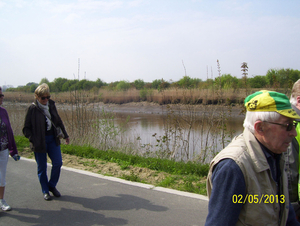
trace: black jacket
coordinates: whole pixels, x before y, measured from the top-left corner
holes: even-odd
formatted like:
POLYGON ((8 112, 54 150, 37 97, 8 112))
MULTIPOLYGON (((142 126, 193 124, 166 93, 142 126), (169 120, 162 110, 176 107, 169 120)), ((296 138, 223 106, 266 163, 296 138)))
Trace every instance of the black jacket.
MULTIPOLYGON (((45 121, 46 119, 42 109, 38 108, 37 100, 35 100, 35 105, 31 104, 28 108, 27 113, 25 119, 23 130, 22 130, 25 137, 29 139, 30 143, 31 150, 35 152, 42 153, 46 153, 46 144, 45 139, 46 129, 46 125, 45 121)), ((58 113, 55 104, 56 103, 52 100, 50 98, 48 102, 49 106, 49 111, 51 115, 51 119, 57 128, 57 126, 61 127, 62 131, 65 135, 65 139, 69 137, 66 131, 62 121, 58 113)), ((56 139, 56 145, 60 145, 60 139, 56 137, 56 131, 54 128, 54 135, 56 139)))

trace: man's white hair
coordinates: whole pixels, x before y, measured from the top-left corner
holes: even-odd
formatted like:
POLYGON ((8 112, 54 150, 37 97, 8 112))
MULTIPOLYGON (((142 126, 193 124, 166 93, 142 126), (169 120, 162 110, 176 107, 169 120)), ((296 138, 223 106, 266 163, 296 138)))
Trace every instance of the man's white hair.
POLYGON ((254 125, 256 121, 264 121, 275 122, 280 118, 280 114, 276 112, 258 112, 260 111, 255 112, 247 111, 246 114, 245 119, 243 124, 244 128, 248 128, 254 135, 254 125))
POLYGON ((300 79, 298 79, 294 84, 292 90, 290 99, 290 103, 295 106, 297 105, 297 97, 300 96, 300 79))

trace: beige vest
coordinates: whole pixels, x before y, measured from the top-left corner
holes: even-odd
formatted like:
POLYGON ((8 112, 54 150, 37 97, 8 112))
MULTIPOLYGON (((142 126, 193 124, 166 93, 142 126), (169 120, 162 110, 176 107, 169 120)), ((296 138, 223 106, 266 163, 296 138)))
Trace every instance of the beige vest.
MULTIPOLYGON (((281 197, 277 195, 277 189, 275 181, 272 179, 271 174, 267 160, 259 144, 253 134, 246 128, 241 135, 233 139, 231 143, 214 158, 211 163, 207 181, 207 193, 209 198, 213 187, 211 179, 213 167, 224 158, 229 158, 235 161, 243 173, 246 185, 246 191, 247 199, 244 204, 245 196, 240 200, 244 203, 241 211, 236 225, 271 226, 276 225, 285 226, 287 220, 289 208, 289 203, 287 177, 283 169, 284 162, 281 163, 281 178, 280 185, 281 183, 280 194, 285 195, 281 197), (265 199, 261 200, 262 195, 265 199), (280 209, 281 207, 281 217, 280 215, 280 209)), ((233 202, 237 202, 240 197, 234 196, 233 202)))

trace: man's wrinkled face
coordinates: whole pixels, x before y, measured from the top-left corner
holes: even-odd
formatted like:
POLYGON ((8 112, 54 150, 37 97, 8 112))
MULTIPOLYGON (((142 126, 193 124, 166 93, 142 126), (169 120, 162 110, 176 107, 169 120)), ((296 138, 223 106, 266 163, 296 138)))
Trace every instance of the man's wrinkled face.
POLYGON ((292 126, 292 129, 289 131, 287 131, 287 125, 291 123, 293 123, 293 119, 281 115, 279 119, 277 121, 269 122, 263 122, 263 135, 264 145, 271 151, 276 154, 280 154, 286 151, 292 140, 297 134, 296 129, 295 131, 295 126, 292 126), (273 123, 277 123, 278 124, 273 124, 273 123))

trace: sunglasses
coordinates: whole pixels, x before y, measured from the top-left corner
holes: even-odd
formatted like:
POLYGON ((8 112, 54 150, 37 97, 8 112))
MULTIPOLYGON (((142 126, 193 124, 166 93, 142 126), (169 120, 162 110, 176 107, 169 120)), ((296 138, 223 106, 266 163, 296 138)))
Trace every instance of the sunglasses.
POLYGON ((48 96, 44 97, 39 97, 43 100, 48 99, 49 100, 51 96, 48 96))
POLYGON ((2 94, 0 94, 0 98, 4 97, 4 95, 2 94))
POLYGON ((264 121, 264 122, 272 124, 279 125, 286 127, 286 131, 290 131, 294 128, 292 127, 296 128, 296 127, 298 123, 299 122, 294 122, 286 124, 275 123, 273 122, 264 121))

